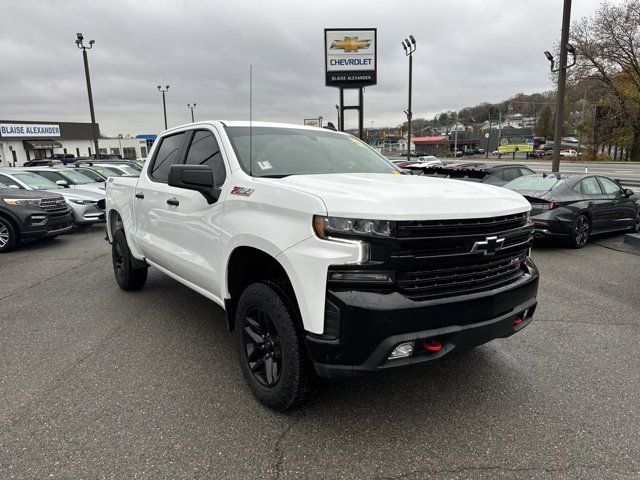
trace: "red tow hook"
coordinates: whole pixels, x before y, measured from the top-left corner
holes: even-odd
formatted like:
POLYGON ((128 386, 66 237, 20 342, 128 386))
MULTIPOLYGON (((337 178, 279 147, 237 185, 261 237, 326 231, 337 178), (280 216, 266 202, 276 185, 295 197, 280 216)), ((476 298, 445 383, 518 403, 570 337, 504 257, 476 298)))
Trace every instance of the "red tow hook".
POLYGON ((439 340, 433 339, 427 339, 421 342, 421 344, 422 348, 428 351, 435 352, 440 351, 442 348, 442 344, 439 340))
POLYGON ((513 322, 513 325, 516 326, 521 324, 523 320, 520 316, 516 316, 513 322))

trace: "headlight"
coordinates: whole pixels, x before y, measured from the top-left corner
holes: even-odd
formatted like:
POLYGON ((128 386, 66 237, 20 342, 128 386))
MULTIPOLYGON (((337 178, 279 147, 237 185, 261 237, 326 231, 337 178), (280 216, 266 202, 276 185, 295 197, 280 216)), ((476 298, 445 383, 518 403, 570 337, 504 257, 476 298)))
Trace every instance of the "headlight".
POLYGON ((92 200, 74 199, 68 199, 70 202, 81 205, 85 205, 97 203, 97 202, 92 200))
POLYGON ((41 199, 18 198, 4 198, 3 200, 6 204, 14 206, 19 205, 23 205, 40 206, 41 202, 41 199))
POLYGON ((317 236, 321 238, 326 238, 332 234, 372 236, 389 237, 393 235, 394 229, 394 222, 385 220, 376 220, 356 219, 336 217, 313 216, 313 227, 317 236))

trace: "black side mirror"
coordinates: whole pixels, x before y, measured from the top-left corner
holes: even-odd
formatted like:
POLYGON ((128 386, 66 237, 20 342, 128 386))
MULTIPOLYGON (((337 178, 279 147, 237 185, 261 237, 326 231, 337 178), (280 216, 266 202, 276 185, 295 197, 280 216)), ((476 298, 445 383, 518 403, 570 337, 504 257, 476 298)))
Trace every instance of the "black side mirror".
POLYGON ((207 200, 210 205, 217 201, 221 192, 221 188, 216 188, 212 168, 208 165, 172 165, 169 170, 168 185, 179 188, 183 188, 200 192, 207 200))
POLYGON ((628 198, 628 197, 632 197, 630 196, 634 195, 634 191, 630 189, 626 188, 624 189, 623 190, 623 195, 628 198))

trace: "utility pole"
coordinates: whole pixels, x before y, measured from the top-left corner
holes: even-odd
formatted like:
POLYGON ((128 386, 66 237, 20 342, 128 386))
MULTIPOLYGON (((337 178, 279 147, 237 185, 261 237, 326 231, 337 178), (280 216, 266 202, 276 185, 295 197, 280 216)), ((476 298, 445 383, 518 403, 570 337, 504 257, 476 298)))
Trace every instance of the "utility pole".
POLYGON ((485 153, 485 159, 488 159, 488 154, 490 138, 491 130, 491 110, 489 110, 488 119, 488 124, 489 122, 488 128, 487 139, 485 153))
POLYGON ((407 161, 411 161, 411 144, 412 122, 412 56, 416 49, 416 42, 414 36, 409 34, 409 38, 404 40, 402 43, 405 53, 409 58, 409 77, 408 100, 408 108, 406 112, 408 123, 407 152, 407 161))
POLYGON ((158 91, 162 93, 163 108, 164 114, 164 120, 165 130, 167 130, 167 118, 166 107, 165 94, 168 90, 170 86, 166 85, 164 90, 159 84, 157 87, 158 91))
MULTIPOLYGON (((195 101, 194 104, 188 104, 187 106, 190 110, 191 111, 191 115, 192 123, 194 123, 195 122, 194 117, 194 110, 196 106, 196 105, 195 101)), ((166 114, 165 115, 166 117, 166 114)), ((166 129, 166 126, 165 127, 166 129)))
MULTIPOLYGON (((556 104, 556 114, 554 134, 554 147, 552 165, 552 172, 559 172, 561 143, 564 118, 564 106, 566 79, 567 59, 571 8, 571 0, 564 0, 561 37, 560 46, 560 64, 558 72, 558 80, 556 104)), ((575 51, 573 51, 574 55, 574 65, 575 63, 575 51)), ((553 61, 552 63, 552 71, 553 69, 553 61)))
POLYGON ((93 141, 94 145, 96 158, 99 158, 98 137, 96 126, 92 92, 88 60, 87 50, 92 48, 95 43, 95 40, 90 40, 88 47, 83 44, 83 33, 77 33, 77 38, 75 42, 78 48, 82 50, 84 65, 87 88, 89 103, 93 137, 93 141))

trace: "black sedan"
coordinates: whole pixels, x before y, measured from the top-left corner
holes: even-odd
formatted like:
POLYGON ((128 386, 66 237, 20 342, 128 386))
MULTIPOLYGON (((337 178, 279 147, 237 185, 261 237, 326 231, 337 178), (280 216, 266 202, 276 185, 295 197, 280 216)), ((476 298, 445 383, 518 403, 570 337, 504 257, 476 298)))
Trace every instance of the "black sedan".
POLYGON ((562 238, 567 240, 572 248, 582 248, 592 234, 623 230, 640 232, 640 205, 632 190, 623 188, 611 179, 603 176, 584 174, 547 174, 543 173, 521 177, 508 183, 504 186, 521 194, 532 204, 531 217, 534 224, 536 237, 562 238))

